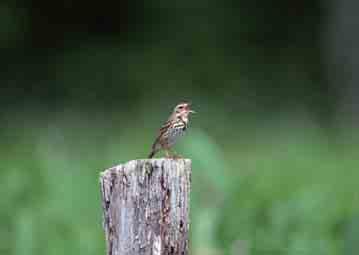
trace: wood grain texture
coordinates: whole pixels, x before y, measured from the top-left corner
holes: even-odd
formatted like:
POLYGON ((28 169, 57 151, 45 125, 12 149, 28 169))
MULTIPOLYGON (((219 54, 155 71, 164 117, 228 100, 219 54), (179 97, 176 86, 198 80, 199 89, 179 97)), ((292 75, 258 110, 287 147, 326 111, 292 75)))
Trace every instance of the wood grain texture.
POLYGON ((189 213, 189 205, 191 174, 191 161, 187 159, 146 159, 142 160, 134 160, 122 165, 111 168, 101 173, 100 180, 102 199, 104 227, 106 237, 107 255, 132 255, 136 254, 149 255, 177 254, 182 255, 188 255, 189 213))

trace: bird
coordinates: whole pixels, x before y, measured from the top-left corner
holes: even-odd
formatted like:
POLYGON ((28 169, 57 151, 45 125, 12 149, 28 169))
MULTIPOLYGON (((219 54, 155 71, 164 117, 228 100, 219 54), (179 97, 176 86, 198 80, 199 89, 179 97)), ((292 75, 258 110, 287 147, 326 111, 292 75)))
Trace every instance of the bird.
POLYGON ((171 158, 178 158, 179 156, 174 154, 171 150, 172 146, 177 142, 178 138, 185 134, 187 130, 189 121, 189 116, 196 112, 191 109, 191 103, 187 102, 180 103, 174 108, 172 113, 166 122, 162 126, 159 131, 159 133, 155 141, 152 146, 151 152, 148 157, 151 158, 161 149, 165 151, 166 157, 171 158), (170 151, 172 154, 174 155, 170 155, 170 151))

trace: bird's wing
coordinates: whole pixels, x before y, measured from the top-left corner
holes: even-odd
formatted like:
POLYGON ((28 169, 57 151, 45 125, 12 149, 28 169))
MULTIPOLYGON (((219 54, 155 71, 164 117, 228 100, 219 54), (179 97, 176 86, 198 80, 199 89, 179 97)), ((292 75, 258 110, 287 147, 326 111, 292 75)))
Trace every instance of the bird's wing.
POLYGON ((155 150, 157 145, 159 145, 159 142, 161 138, 167 130, 171 124, 171 120, 167 120, 161 127, 159 130, 159 133, 155 141, 152 146, 152 149, 155 150))
POLYGON ((159 137, 161 137, 167 130, 171 125, 171 122, 173 121, 169 120, 165 122, 161 127, 159 131, 159 137))

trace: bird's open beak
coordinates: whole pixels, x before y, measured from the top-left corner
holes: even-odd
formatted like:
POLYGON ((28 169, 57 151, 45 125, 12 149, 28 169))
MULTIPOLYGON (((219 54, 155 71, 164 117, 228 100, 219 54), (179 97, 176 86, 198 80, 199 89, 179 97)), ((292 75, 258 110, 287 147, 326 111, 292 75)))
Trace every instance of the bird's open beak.
POLYGON ((192 110, 191 110, 188 112, 195 114, 196 112, 192 110))

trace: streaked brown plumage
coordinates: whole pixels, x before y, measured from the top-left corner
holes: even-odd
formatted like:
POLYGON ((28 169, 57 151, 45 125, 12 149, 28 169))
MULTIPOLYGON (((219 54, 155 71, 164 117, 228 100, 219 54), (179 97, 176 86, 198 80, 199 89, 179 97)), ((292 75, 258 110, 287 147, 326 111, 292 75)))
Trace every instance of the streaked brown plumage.
POLYGON ((159 130, 159 134, 152 146, 152 150, 148 158, 152 158, 158 151, 162 149, 166 152, 166 156, 168 157, 170 156, 169 152, 171 151, 171 147, 175 144, 178 138, 184 134, 187 129, 189 120, 189 115, 195 112, 190 109, 190 103, 179 103, 174 109, 172 113, 167 121, 159 130))

